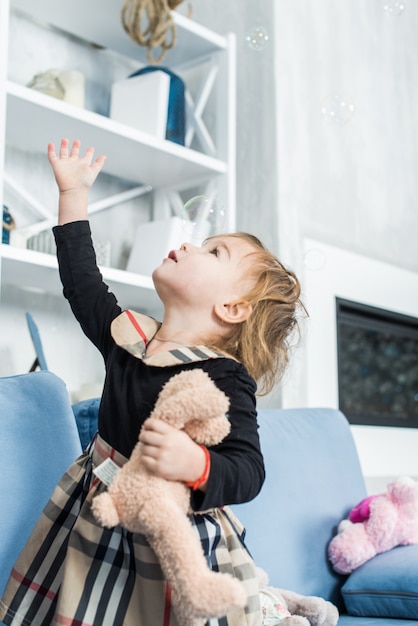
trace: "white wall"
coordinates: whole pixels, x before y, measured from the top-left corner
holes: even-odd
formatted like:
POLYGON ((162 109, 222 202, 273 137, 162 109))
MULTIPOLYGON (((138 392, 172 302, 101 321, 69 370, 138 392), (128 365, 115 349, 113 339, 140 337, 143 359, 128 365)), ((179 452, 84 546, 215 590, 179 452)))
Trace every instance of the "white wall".
POLYGON ((416 60, 418 53, 418 3, 412 0, 403 1, 405 9, 400 15, 391 15, 383 8, 393 0, 249 0, 226 3, 222 0, 194 3, 194 19, 221 33, 231 30, 237 33, 238 73, 238 172, 237 209, 238 227, 251 229, 296 269, 303 270, 302 240, 309 237, 418 272, 418 250, 415 242, 418 229, 418 179, 416 175, 418 159, 418 81, 416 75, 416 60), (354 114, 345 125, 329 124, 321 109, 328 95, 346 94, 354 106, 354 114), (262 26, 270 37, 267 46, 259 52, 249 49, 245 36, 256 26, 262 26))
POLYGON ((275 54, 280 249, 293 264, 301 265, 302 239, 309 237, 418 272, 418 249, 416 242, 418 227, 418 179, 416 175, 418 160, 418 83, 416 71, 418 18, 418 2, 405 1, 402 15, 390 15, 383 9, 388 2, 380 0, 279 0, 274 3, 276 17, 275 54), (331 122, 330 116, 322 113, 323 104, 329 94, 334 95, 344 94, 354 106, 354 113, 346 123, 339 125, 331 122))

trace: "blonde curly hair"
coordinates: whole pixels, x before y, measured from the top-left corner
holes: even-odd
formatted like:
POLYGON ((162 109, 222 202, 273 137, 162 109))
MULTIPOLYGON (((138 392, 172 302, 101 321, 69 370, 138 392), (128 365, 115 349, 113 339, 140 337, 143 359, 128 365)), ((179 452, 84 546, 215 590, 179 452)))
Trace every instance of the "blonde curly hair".
POLYGON ((250 374, 258 382, 258 395, 264 395, 270 392, 276 383, 283 375, 288 363, 293 339, 299 335, 299 313, 306 317, 307 312, 300 299, 301 287, 298 279, 294 273, 283 265, 263 244, 256 236, 242 232, 225 234, 221 237, 233 237, 242 239, 254 247, 254 252, 250 253, 251 261, 249 278, 253 285, 243 299, 252 306, 252 312, 244 322, 235 325, 229 335, 218 340, 215 346, 244 364, 250 374))

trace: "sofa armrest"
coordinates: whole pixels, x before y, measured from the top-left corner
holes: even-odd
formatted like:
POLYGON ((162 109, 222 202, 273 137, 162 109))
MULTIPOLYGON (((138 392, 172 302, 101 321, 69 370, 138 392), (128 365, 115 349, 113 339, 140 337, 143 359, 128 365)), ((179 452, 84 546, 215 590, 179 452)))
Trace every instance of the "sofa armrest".
POLYGON ((25 374, 0 378, 0 427, 2 446, 2 470, 0 474, 0 498, 3 508, 3 513, 0 517, 0 596, 6 581, 10 570, 56 484, 67 468, 82 452, 67 390, 64 382, 49 370, 25 374))

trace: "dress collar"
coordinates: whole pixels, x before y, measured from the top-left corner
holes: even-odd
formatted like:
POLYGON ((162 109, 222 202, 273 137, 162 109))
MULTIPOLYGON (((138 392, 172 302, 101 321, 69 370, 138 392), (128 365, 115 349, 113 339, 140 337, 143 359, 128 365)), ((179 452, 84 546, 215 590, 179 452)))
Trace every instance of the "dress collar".
POLYGON ((114 319, 111 324, 111 334, 116 344, 136 358, 141 360, 148 365, 163 367, 200 361, 216 358, 221 358, 227 355, 204 345, 181 347, 152 355, 148 357, 146 355, 146 346, 156 333, 160 327, 161 323, 149 316, 127 309, 114 319))

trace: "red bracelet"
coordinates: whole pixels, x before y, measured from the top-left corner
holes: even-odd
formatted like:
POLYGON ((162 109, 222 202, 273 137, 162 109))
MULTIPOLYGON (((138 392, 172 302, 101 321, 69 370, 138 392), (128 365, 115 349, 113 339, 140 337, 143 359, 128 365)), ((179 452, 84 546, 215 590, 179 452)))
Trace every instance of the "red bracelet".
POLYGON ((210 470, 211 459, 210 458, 210 454, 208 450, 205 446, 201 445, 201 449, 205 452, 205 466, 202 475, 194 482, 185 482, 186 486, 191 488, 193 491, 197 490, 200 486, 206 482, 208 478, 210 470))

